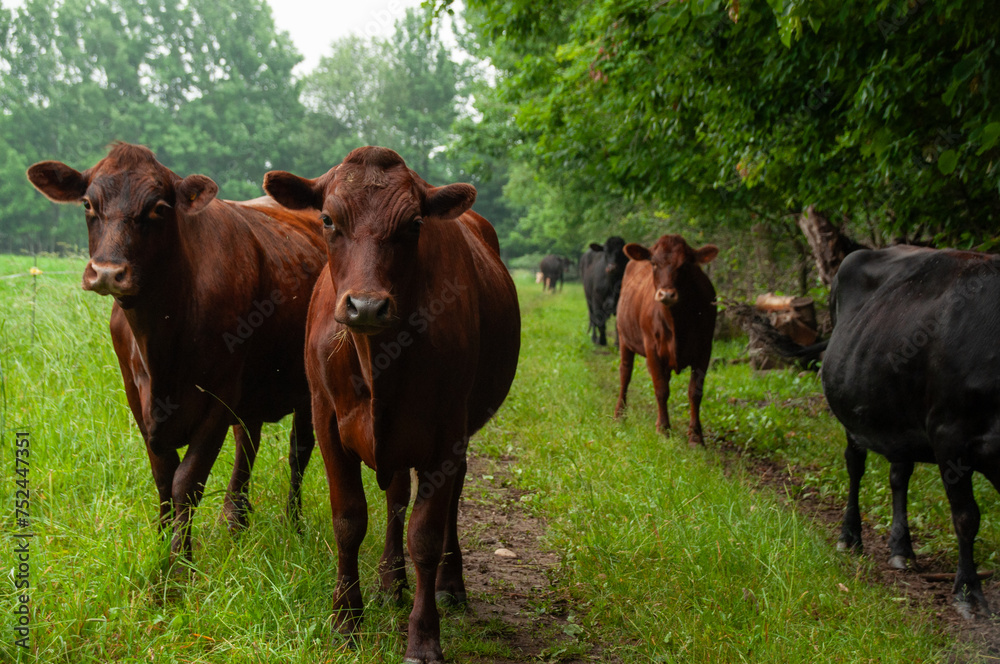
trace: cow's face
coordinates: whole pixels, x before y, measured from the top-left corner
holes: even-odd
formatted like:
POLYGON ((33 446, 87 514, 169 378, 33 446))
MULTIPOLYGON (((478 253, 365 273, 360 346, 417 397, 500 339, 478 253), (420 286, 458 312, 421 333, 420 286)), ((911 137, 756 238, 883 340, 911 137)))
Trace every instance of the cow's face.
POLYGON ((650 249, 638 244, 630 243, 624 247, 624 253, 632 260, 650 262, 653 269, 654 299, 666 306, 672 306, 679 301, 678 281, 686 269, 711 262, 718 255, 718 248, 714 245, 707 245, 697 250, 692 249, 680 235, 663 235, 650 249))
POLYGON ((134 307, 144 289, 155 276, 163 260, 169 259, 169 248, 177 244, 177 214, 197 214, 215 197, 218 188, 213 181, 200 174, 181 179, 157 161, 152 152, 141 146, 117 143, 97 165, 81 173, 60 162, 48 161, 37 163, 28 169, 27 177, 39 191, 55 202, 82 204, 87 224, 90 259, 83 274, 83 288, 104 295, 112 295, 125 308, 134 307))
POLYGON ((385 148, 365 147, 352 151, 341 164, 319 178, 308 180, 286 172, 274 171, 265 175, 264 190, 279 203, 291 209, 315 208, 321 211, 330 262, 330 273, 338 296, 333 318, 362 335, 379 333, 399 320, 399 296, 414 280, 424 222, 454 219, 469 209, 475 199, 476 189, 466 183, 433 188, 407 168, 399 154, 385 148))
POLYGON ((589 246, 593 251, 602 252, 605 256, 605 272, 612 281, 620 280, 624 273, 625 268, 628 262, 628 257, 624 254, 623 250, 625 243, 623 238, 616 236, 612 236, 607 239, 604 245, 593 243, 589 246))

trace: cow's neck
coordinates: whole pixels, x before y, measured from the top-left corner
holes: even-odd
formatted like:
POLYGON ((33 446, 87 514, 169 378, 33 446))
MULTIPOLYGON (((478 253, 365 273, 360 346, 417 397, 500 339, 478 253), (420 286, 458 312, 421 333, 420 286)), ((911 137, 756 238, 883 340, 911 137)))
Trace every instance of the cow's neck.
POLYGON ((208 219, 200 220, 178 219, 178 234, 166 243, 174 249, 158 261, 155 275, 139 302, 123 313, 147 360, 155 364, 161 361, 176 364, 185 353, 186 345, 203 345, 206 341, 201 328, 214 322, 208 319, 196 321, 196 316, 204 310, 203 292, 213 284, 207 283, 205 263, 211 260, 224 260, 231 243, 227 242, 225 220, 213 215, 211 237, 207 237, 204 228, 208 219))

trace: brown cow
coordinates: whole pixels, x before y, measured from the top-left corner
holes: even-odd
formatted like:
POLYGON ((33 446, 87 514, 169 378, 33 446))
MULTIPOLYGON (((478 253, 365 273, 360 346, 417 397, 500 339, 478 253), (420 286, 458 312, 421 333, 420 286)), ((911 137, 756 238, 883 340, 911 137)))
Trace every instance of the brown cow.
POLYGON ((717 255, 719 249, 711 244, 694 251, 680 235, 663 235, 650 249, 630 242, 623 250, 630 259, 624 274, 617 314, 617 328, 621 355, 620 370, 620 393, 614 416, 619 418, 626 405, 626 394, 632 373, 635 353, 644 356, 653 382, 658 407, 657 430, 664 431, 670 427, 667 405, 671 370, 678 373, 685 368, 692 367, 688 392, 690 405, 689 444, 703 444, 700 410, 704 380, 710 360, 716 312, 714 287, 698 265, 710 263, 717 255))
POLYGON ((341 164, 319 178, 307 180, 285 172, 268 172, 263 188, 279 202, 293 208, 321 208, 331 266, 323 272, 312 297, 307 328, 306 359, 317 436, 327 472, 338 555, 338 573, 334 599, 334 623, 343 633, 354 633, 360 622, 363 604, 359 582, 358 553, 367 528, 367 506, 362 484, 360 461, 375 470, 379 486, 387 492, 389 519, 380 571, 381 588, 399 593, 406 581, 402 545, 403 520, 410 495, 410 468, 415 469, 418 485, 407 536, 410 555, 416 570, 416 587, 408 631, 407 661, 426 662, 442 661, 437 601, 465 602, 456 513, 466 470, 466 450, 469 437, 484 425, 504 401, 514 376, 519 352, 520 320, 515 286, 499 257, 498 237, 489 222, 469 209, 477 192, 467 183, 433 188, 407 167, 399 154, 385 148, 365 147, 352 151, 341 164))
POLYGON ((130 407, 144 440, 159 495, 161 529, 173 522, 170 559, 191 558, 191 512, 200 500, 208 474, 232 425, 237 445, 235 465, 226 495, 225 512, 232 528, 244 527, 250 507, 246 488, 259 443, 262 423, 275 421, 295 410, 290 449, 291 485, 287 508, 293 519, 299 513, 301 478, 313 448, 308 387, 302 360, 308 297, 326 259, 317 213, 291 213, 267 197, 241 203, 218 200, 216 183, 202 175, 178 176, 157 161, 146 147, 117 143, 97 165, 81 173, 58 161, 35 163, 27 172, 31 183, 54 202, 83 203, 88 227, 90 258, 83 276, 83 289, 115 297, 109 324, 130 407), (188 445, 182 461, 176 450, 188 445))

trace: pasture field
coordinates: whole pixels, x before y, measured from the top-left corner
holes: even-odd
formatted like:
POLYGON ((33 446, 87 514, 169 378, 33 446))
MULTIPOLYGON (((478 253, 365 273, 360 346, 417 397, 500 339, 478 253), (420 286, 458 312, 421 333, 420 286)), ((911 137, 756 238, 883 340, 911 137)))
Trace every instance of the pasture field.
MULTIPOLYGON (((823 407, 816 375, 783 370, 758 375, 739 362, 741 343, 717 344, 703 404, 707 449, 690 451, 683 437, 657 436, 651 384, 642 362, 637 362, 626 418, 611 420, 617 389, 617 353, 593 349, 586 335, 586 310, 579 284, 567 284, 562 294, 543 294, 529 274, 517 274, 523 317, 523 341, 518 374, 505 406, 470 445, 476 456, 505 460, 523 509, 547 523, 542 545, 560 556, 552 581, 564 601, 563 609, 538 600, 535 612, 563 611, 561 646, 524 657, 499 637, 505 625, 482 626, 453 613, 442 618, 443 646, 449 661, 776 662, 931 662, 963 654, 930 613, 871 580, 876 561, 835 552, 836 531, 797 513, 756 477, 750 455, 766 456, 793 470, 805 491, 844 502, 843 432, 823 407)), ((180 582, 165 574, 166 548, 157 534, 155 492, 143 446, 125 401, 106 325, 111 301, 79 289, 82 259, 40 259, 44 275, 38 278, 36 340, 31 342, 32 278, 0 280, 0 348, 2 437, 0 539, 5 580, 0 585, 0 662, 364 662, 397 662, 403 657, 407 609, 380 601, 374 593, 385 515, 373 473, 365 472, 370 511, 369 534, 362 549, 362 579, 367 604, 363 632, 355 650, 329 632, 330 604, 335 572, 335 547, 322 464, 317 451, 306 475, 301 536, 284 521, 288 421, 266 427, 250 493, 255 509, 248 531, 234 539, 220 519, 223 493, 234 455, 229 441, 214 468, 194 523, 196 573, 180 582), (31 651, 14 645, 17 522, 15 516, 15 431, 30 431, 31 651)), ((936 468, 918 467, 911 486, 910 511, 918 555, 956 560, 955 540, 936 468)), ((861 508, 878 533, 887 531, 891 511, 886 463, 870 455, 861 508)), ((976 478, 983 521, 976 556, 983 567, 994 568, 1000 546, 1000 503, 994 490, 976 478)), ((676 432, 685 433, 687 373, 672 381, 671 416, 676 432)), ((31 258, 0 256, 0 276, 27 271, 31 258)), ((987 598, 1000 603, 995 584, 986 584, 987 598)))

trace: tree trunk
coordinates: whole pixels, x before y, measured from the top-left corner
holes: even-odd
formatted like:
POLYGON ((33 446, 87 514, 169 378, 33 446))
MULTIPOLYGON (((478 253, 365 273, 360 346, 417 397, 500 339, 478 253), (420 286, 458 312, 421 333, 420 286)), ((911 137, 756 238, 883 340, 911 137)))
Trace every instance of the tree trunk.
POLYGON ((798 224, 805 235, 809 244, 816 262, 820 278, 825 285, 829 286, 841 263, 848 253, 866 247, 855 242, 841 233, 839 228, 830 222, 824 213, 816 211, 813 205, 809 205, 799 218, 798 224))

